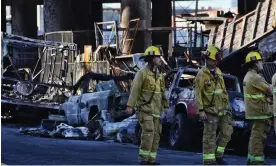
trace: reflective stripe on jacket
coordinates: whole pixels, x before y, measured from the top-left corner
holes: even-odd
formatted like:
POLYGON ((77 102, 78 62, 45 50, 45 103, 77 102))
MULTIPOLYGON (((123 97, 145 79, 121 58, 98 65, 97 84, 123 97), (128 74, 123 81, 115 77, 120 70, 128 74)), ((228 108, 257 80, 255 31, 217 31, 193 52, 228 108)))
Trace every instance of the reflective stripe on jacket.
POLYGON ((258 74, 256 70, 250 69, 247 73, 243 81, 244 97, 246 112, 246 119, 267 119, 272 117, 271 108, 269 105, 267 98, 269 94, 268 92, 269 86, 269 85, 265 80, 260 74, 258 74))
POLYGON ((138 71, 133 81, 130 96, 127 105, 132 107, 136 106, 139 112, 140 109, 143 112, 148 113, 154 115, 154 117, 160 117, 162 113, 162 109, 163 107, 167 108, 168 106, 168 101, 166 100, 165 93, 165 84, 163 75, 161 73, 157 73, 157 78, 156 80, 155 75, 147 66, 142 69, 138 71), (154 93, 151 103, 144 105, 144 103, 148 102, 150 99, 153 93, 154 93))
POLYGON ((208 68, 205 65, 198 73, 195 80, 195 98, 196 102, 197 114, 198 114, 200 109, 204 109, 207 112, 217 115, 221 112, 226 110, 229 109, 229 101, 222 73, 219 68, 216 68, 215 71, 218 77, 217 85, 217 87, 215 83, 216 83, 215 79, 208 68), (212 98, 214 94, 214 98, 211 106, 210 106, 212 98))

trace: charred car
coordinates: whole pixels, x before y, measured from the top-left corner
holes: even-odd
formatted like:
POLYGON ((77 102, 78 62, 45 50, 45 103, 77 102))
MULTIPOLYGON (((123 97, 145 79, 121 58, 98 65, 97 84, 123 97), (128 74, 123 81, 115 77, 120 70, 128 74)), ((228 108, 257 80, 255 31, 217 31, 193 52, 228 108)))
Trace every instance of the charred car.
MULTIPOLYGON (((202 122, 199 122, 196 113, 195 101, 195 97, 194 80, 199 70, 191 68, 178 68, 180 69, 171 72, 166 76, 167 84, 168 88, 166 94, 169 101, 170 112, 167 115, 167 125, 169 126, 169 130, 168 134, 170 146, 177 149, 183 149, 181 148, 189 149, 194 148, 193 145, 200 145, 201 140, 202 136, 202 129, 203 127, 202 122)), ((234 121, 233 122, 234 131, 233 135, 238 135, 240 140, 237 141, 242 142, 240 136, 244 136, 244 139, 247 139, 248 122, 245 119, 245 106, 239 82, 237 77, 227 74, 223 74, 224 79, 230 102, 233 112, 232 112, 234 121)))
POLYGON ((73 91, 73 95, 69 97, 69 98, 66 102, 62 104, 60 109, 65 112, 64 113, 67 121, 69 125, 80 125, 88 123, 89 120, 93 120, 101 117, 101 112, 104 111, 108 112, 108 121, 113 122, 118 122, 130 116, 123 111, 125 110, 129 94, 128 90, 131 82, 130 81, 134 78, 134 74, 130 73, 122 76, 115 76, 96 73, 88 73, 83 76, 77 83, 74 87, 73 91))

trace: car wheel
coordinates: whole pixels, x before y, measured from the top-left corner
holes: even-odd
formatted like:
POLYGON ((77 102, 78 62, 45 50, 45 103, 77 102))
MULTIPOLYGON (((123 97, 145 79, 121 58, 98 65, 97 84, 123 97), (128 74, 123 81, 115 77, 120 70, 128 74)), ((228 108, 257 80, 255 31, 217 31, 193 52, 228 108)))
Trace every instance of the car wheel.
POLYGON ((192 125, 190 121, 186 115, 182 114, 177 114, 173 123, 170 130, 170 146, 174 149, 180 150, 184 149, 189 150, 192 148, 193 141, 192 143, 193 137, 193 132, 192 125))

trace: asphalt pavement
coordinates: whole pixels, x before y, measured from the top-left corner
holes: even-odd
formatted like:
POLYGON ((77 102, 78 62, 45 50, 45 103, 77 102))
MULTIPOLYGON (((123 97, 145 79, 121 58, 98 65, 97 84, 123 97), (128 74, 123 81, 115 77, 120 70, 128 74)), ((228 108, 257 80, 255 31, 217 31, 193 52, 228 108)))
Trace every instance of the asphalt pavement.
MULTIPOLYGON (((14 128, 1 125, 1 138, 2 144, 1 163, 8 165, 139 165, 137 158, 138 150, 138 145, 116 143, 109 141, 104 142, 87 140, 71 140, 61 139, 43 138, 24 135, 19 132, 19 128, 14 128)), ((158 152, 158 161, 163 165, 200 165, 202 160, 201 153, 186 152, 180 151, 176 151, 160 148, 158 152)), ((226 160, 232 165, 242 165, 246 164, 246 157, 235 156, 231 155, 226 155, 226 160)), ((271 164, 276 164, 276 159, 268 158, 267 161, 271 164)))

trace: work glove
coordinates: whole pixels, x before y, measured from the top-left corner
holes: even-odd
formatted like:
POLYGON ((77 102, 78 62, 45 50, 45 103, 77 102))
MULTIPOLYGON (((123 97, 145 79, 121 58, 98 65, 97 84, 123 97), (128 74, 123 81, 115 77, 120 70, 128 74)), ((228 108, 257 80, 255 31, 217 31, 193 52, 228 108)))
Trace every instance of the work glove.
POLYGON ((201 121, 203 121, 207 120, 207 116, 205 112, 203 111, 202 110, 199 114, 199 120, 201 121))
POLYGON ((126 111, 126 112, 128 115, 132 115, 133 111, 133 108, 129 106, 127 106, 126 111))
POLYGON ((169 108, 164 108, 164 112, 167 114, 169 112, 169 108))
POLYGON ((232 112, 232 107, 229 107, 228 110, 231 114, 232 112))
POLYGON ((164 110, 160 118, 160 119, 162 122, 163 123, 167 122, 167 118, 166 117, 167 114, 164 110))

